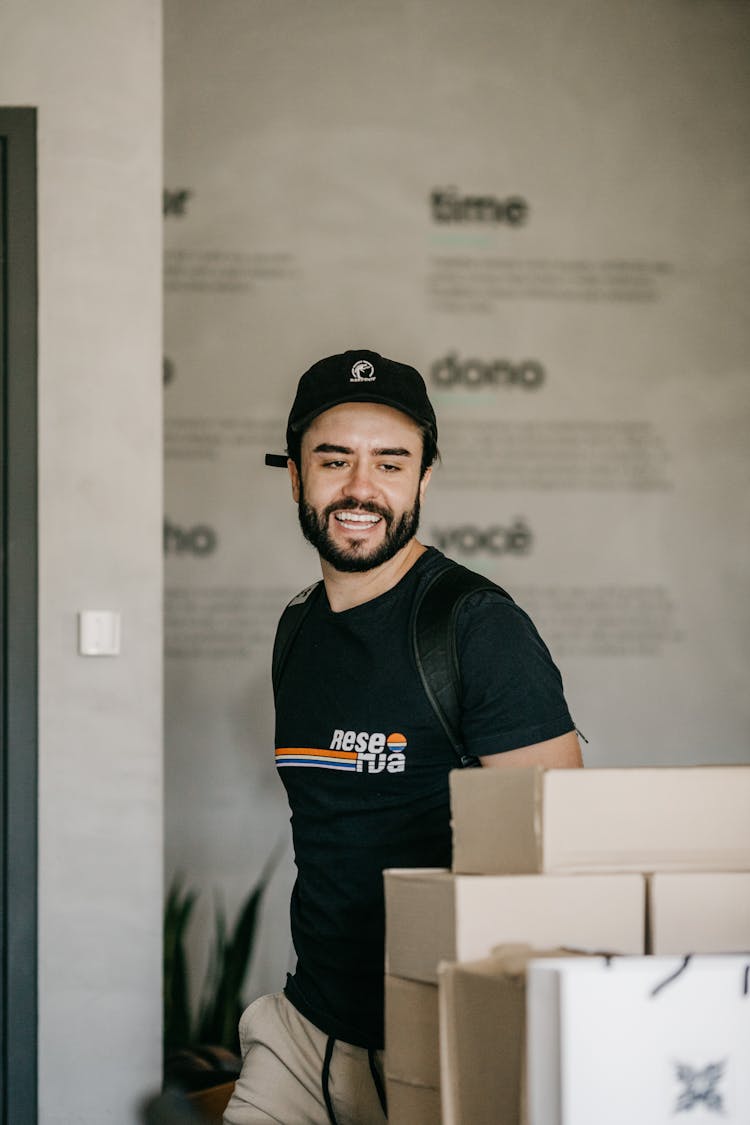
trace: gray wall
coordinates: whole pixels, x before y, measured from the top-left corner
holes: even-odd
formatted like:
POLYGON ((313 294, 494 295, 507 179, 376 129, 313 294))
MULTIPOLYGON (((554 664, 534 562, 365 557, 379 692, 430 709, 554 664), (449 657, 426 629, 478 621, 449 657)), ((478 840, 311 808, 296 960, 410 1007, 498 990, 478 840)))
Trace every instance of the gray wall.
POLYGON ((78 0, 73 6, 49 0, 4 0, 0 22, 0 104, 38 107, 39 161, 40 660, 39 953, 40 1122, 83 1125, 134 1122, 138 1100, 159 1084, 161 1060, 162 764, 161 701, 161 12, 158 0, 78 0), (85 608, 112 608, 122 613, 123 647, 117 659, 78 656, 75 614, 85 608))
MULTIPOLYGON (((287 824, 289 811, 275 775, 269 666, 275 621, 284 602, 318 575, 317 558, 301 538, 285 473, 264 469, 263 452, 280 449, 297 376, 316 359, 347 348, 368 347, 418 366, 427 380, 438 416, 442 459, 428 490, 419 536, 500 583, 532 615, 560 667, 573 716, 587 737, 586 766, 713 764, 750 761, 748 435, 750 428, 747 307, 748 5, 726 2, 555 0, 358 0, 254 0, 165 0, 165 182, 172 205, 165 223, 165 348, 174 368, 165 393, 165 497, 171 530, 166 568, 166 868, 202 891, 191 932, 196 980, 200 978, 215 891, 234 915, 287 824), (446 207, 445 200, 514 198, 528 202, 528 221, 515 225, 492 214, 446 207), (479 374, 519 368, 532 360, 545 375, 536 389, 479 374)), ((245 997, 281 986, 289 954, 286 924, 291 865, 288 855, 272 881, 245 997)))

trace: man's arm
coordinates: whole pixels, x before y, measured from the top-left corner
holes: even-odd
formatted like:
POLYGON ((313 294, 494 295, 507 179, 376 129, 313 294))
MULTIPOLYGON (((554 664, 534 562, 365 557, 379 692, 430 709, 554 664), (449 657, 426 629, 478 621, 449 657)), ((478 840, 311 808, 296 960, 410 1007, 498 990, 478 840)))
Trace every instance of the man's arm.
POLYGON ((538 765, 548 768, 574 768, 583 766, 582 754, 576 731, 572 731, 543 742, 509 751, 479 757, 483 767, 521 767, 538 765))

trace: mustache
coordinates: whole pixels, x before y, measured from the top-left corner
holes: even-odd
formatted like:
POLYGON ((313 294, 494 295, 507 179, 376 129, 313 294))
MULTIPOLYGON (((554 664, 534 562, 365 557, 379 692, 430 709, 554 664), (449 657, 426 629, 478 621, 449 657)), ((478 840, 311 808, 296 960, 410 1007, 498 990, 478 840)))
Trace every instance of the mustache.
POLYGON ((326 523, 334 512, 353 510, 370 513, 379 516, 385 520, 388 525, 393 521, 393 514, 390 510, 368 501, 358 501, 352 497, 350 497, 329 505, 324 509, 323 516, 326 523))

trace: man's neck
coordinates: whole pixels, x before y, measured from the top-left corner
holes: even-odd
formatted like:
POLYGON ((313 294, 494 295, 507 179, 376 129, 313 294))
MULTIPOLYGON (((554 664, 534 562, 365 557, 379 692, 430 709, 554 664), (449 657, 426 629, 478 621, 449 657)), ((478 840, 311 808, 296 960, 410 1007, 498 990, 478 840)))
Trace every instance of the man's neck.
POLYGON ((321 566, 328 602, 333 612, 338 613, 374 599, 395 586, 425 551, 426 547, 413 538, 390 559, 378 567, 362 572, 344 572, 334 569, 329 563, 321 559, 321 566))

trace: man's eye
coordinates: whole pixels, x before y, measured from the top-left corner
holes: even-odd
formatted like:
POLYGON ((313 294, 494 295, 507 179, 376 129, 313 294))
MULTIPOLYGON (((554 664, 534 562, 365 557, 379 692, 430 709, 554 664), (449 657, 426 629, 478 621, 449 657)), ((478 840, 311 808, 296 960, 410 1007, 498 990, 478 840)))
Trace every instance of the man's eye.
POLYGON ((396 472, 400 471, 401 467, 400 465, 392 464, 382 464, 381 469, 386 472, 396 472))
POLYGON ((345 465, 347 463, 342 460, 336 460, 334 461, 327 461, 323 462, 323 468, 339 468, 345 465))

